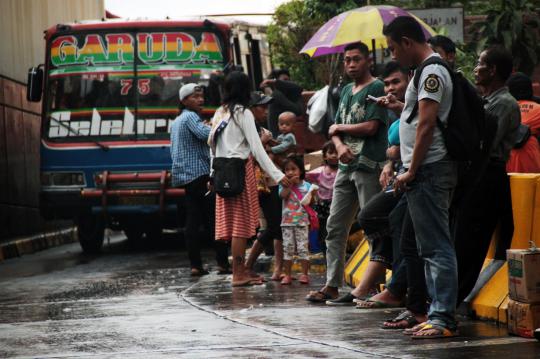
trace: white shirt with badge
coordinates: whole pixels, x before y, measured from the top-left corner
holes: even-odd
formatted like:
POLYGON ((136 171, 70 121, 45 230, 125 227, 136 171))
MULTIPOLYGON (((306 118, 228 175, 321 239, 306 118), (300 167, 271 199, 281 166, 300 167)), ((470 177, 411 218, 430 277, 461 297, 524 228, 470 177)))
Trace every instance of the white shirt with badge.
MULTIPOLYGON (((399 129, 401 157, 404 167, 409 168, 411 164, 416 135, 416 129, 418 125, 419 118, 418 114, 413 118, 409 125, 406 121, 412 112, 416 102, 425 99, 429 99, 439 103, 438 117, 445 125, 452 105, 452 95, 453 87, 452 80, 449 73, 442 65, 437 64, 433 64, 425 67, 422 72, 418 85, 419 89, 415 88, 413 79, 409 82, 405 96, 405 105, 400 118, 400 124, 399 129)), ((446 156, 447 152, 441 130, 436 125, 433 135, 433 140, 422 163, 423 165, 435 162, 442 159, 446 156)), ((434 56, 441 57, 436 52, 429 57, 434 56)))

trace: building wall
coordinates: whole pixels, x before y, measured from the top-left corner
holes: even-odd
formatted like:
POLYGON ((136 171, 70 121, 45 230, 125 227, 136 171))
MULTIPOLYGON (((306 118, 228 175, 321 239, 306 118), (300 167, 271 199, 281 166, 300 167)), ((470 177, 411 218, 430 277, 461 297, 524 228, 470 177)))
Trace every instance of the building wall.
POLYGON ((1 0, 0 5, 0 74, 26 83, 26 73, 29 67, 43 63, 45 48, 43 38, 45 30, 59 23, 71 22, 89 19, 99 19, 105 16, 104 0, 1 0))
POLYGON ((57 227, 58 222, 46 223, 40 217, 38 208, 39 178, 40 104, 26 102, 26 76, 29 68, 44 62, 45 48, 43 31, 58 23, 65 23, 88 19, 98 19, 104 16, 104 0, 0 0, 0 241, 57 227))

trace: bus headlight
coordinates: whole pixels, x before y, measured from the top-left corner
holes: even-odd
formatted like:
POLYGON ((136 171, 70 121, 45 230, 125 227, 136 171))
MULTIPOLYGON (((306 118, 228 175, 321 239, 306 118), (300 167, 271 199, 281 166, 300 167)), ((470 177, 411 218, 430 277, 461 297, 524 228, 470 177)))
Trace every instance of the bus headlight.
POLYGON ((82 172, 43 172, 41 175, 41 186, 84 186, 85 182, 84 173, 82 172))

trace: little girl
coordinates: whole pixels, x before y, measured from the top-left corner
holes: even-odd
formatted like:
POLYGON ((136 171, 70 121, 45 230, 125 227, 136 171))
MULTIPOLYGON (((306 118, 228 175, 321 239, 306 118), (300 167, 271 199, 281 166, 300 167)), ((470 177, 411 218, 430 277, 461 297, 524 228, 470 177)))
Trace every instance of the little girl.
POLYGON ((326 228, 326 224, 329 214, 330 207, 332 200, 334 184, 338 168, 338 157, 336 147, 332 141, 328 141, 323 145, 322 154, 324 165, 313 170, 307 173, 306 177, 310 182, 318 184, 319 187, 317 203, 312 206, 318 215, 320 226, 318 236, 320 247, 324 254, 326 251, 325 240, 327 235, 326 228))
POLYGON ((290 187, 279 187, 279 195, 283 199, 282 216, 282 223, 281 221, 284 253, 284 269, 285 275, 280 284, 289 285, 292 281, 291 273, 292 261, 296 247, 302 268, 302 274, 299 278, 299 282, 303 284, 309 284, 309 278, 308 274, 309 264, 308 238, 309 234, 309 216, 306 210, 306 206, 308 206, 314 201, 318 187, 304 180, 305 176, 305 171, 302 157, 290 155, 283 161, 283 168, 286 176, 292 184, 290 187))

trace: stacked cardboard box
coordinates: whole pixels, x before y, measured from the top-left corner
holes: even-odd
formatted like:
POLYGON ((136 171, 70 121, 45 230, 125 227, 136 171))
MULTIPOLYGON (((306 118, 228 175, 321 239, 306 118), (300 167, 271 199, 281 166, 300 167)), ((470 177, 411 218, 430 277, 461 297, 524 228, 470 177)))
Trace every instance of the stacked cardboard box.
POLYGON ((507 255, 509 274, 509 293, 510 299, 508 305, 508 327, 510 333, 529 338, 533 338, 535 329, 540 327, 540 250, 508 250, 507 255))

